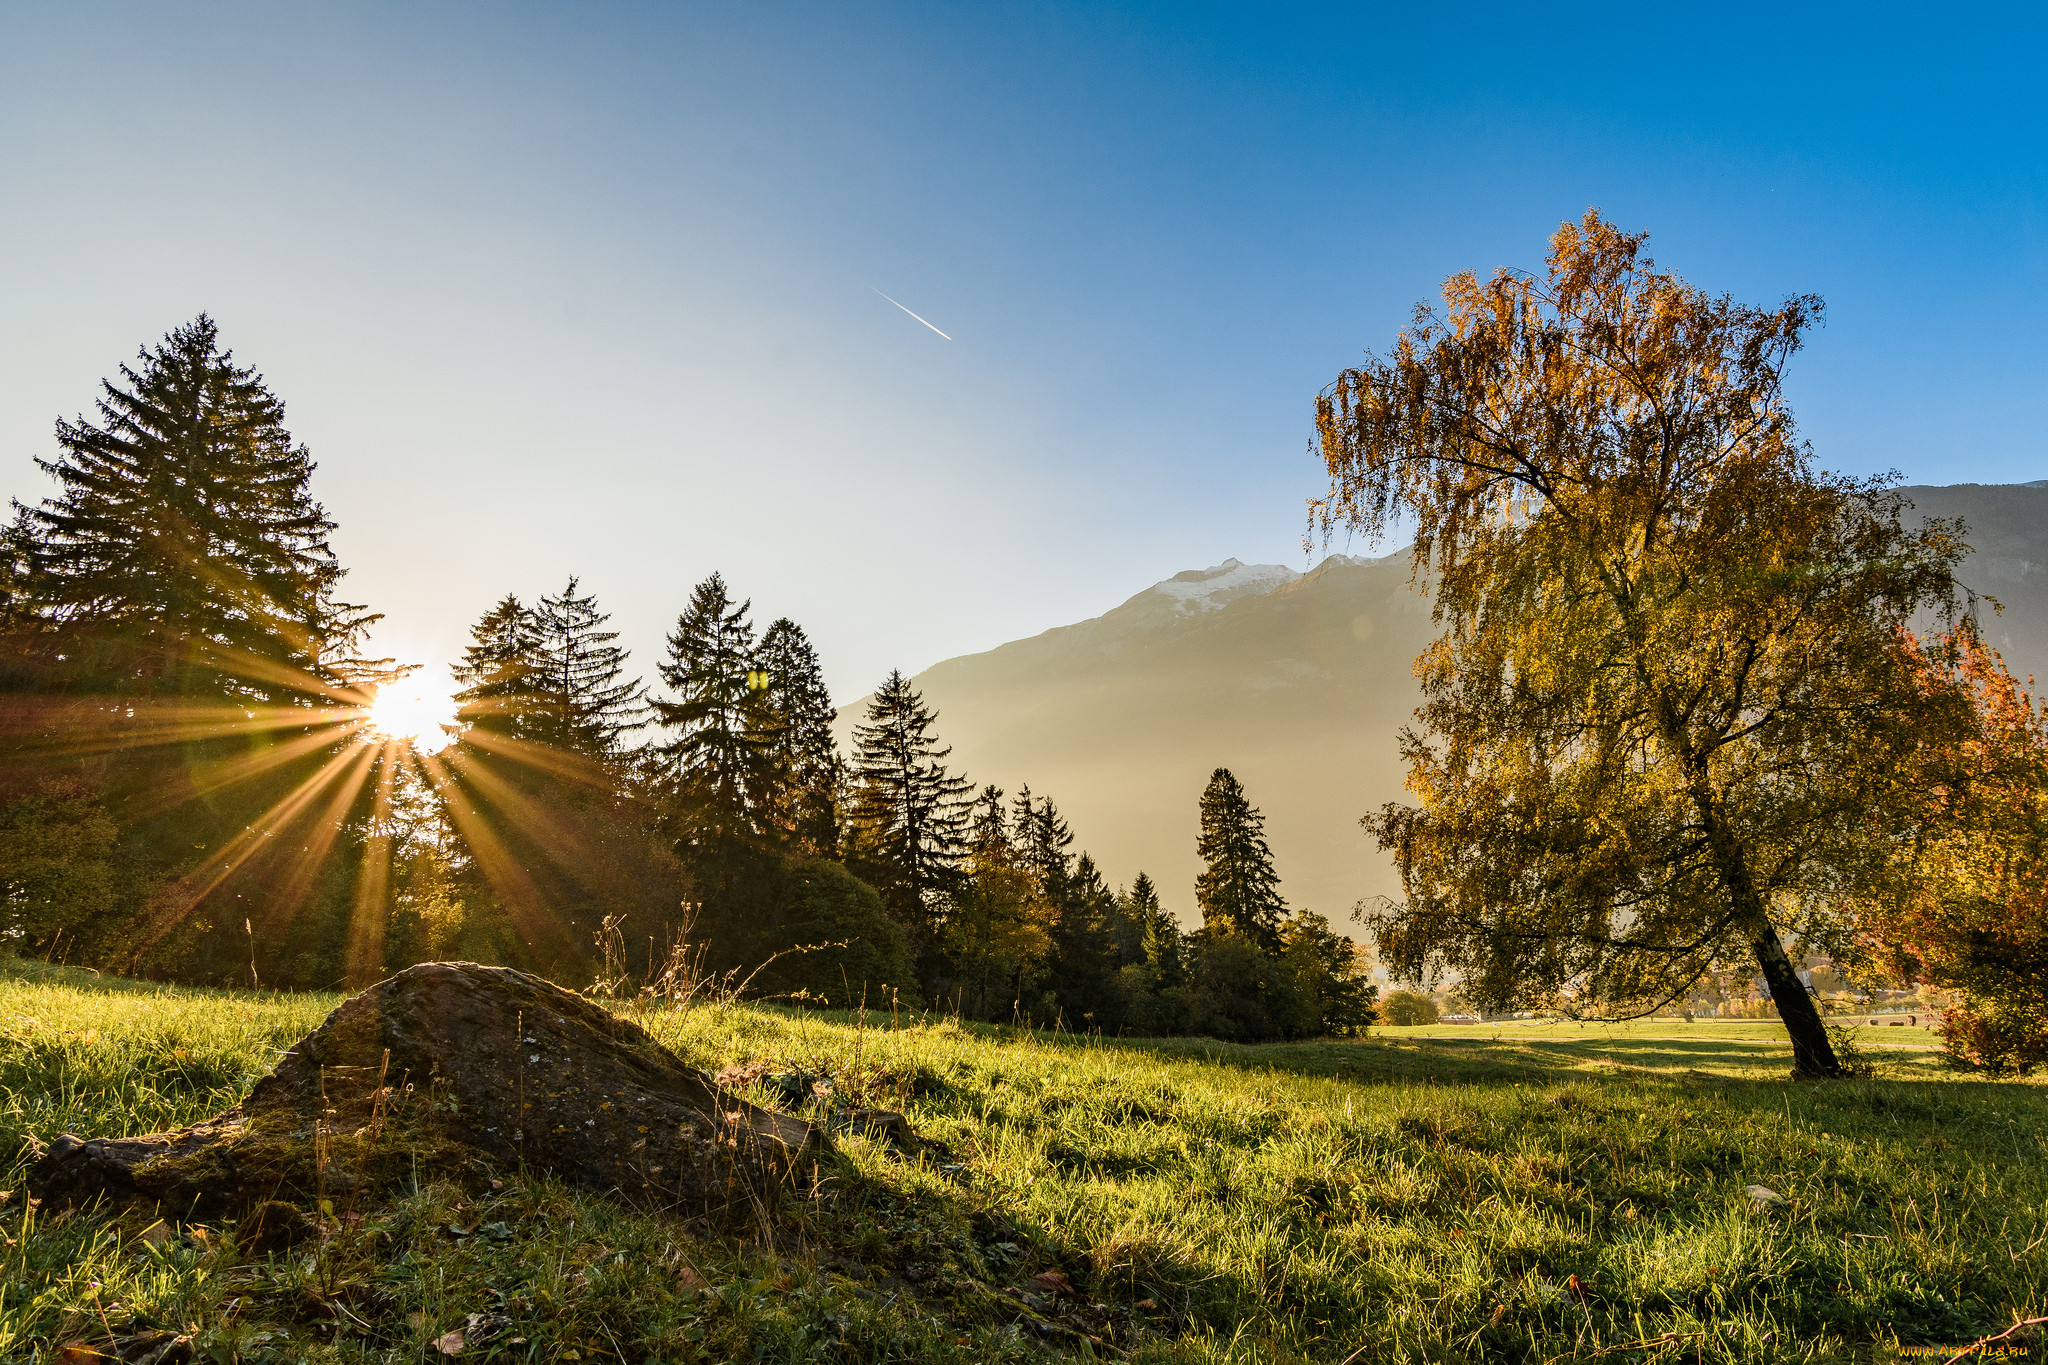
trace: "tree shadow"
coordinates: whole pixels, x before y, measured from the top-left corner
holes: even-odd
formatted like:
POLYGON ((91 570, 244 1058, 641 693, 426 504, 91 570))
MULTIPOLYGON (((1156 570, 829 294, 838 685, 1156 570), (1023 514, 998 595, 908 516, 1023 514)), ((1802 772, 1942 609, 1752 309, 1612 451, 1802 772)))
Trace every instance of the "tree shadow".
MULTIPOLYGON (((1207 1038, 1121 1039, 1102 1043, 1163 1058, 1200 1061, 1240 1070, 1280 1070, 1304 1076, 1363 1083, 1418 1084, 1545 1084, 1626 1074, 1641 1079, 1782 1085, 1790 1082, 1791 1045, 1782 1039, 1479 1036, 1464 1038, 1378 1036, 1362 1039, 1240 1045, 1207 1038)), ((1937 1054, 1903 1053, 1881 1055, 1879 1081, 2000 1086, 2005 1082, 1957 1075, 1937 1054)))

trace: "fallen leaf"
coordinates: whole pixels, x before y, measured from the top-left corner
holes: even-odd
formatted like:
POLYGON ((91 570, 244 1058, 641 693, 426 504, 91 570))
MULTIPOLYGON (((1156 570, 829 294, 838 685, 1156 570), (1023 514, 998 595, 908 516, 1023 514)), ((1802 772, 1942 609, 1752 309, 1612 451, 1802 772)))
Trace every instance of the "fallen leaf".
POLYGON ((1033 1277, 1033 1282, 1050 1292, 1067 1297, 1077 1297, 1076 1292, 1067 1277, 1059 1270, 1049 1270, 1033 1277))
POLYGON ((682 1264, 677 1272, 677 1283, 682 1290, 694 1292, 709 1288, 709 1282, 695 1269, 687 1264, 682 1264))
POLYGON ((1745 1187, 1745 1192, 1760 1206, 1769 1206, 1787 1203, 1784 1197, 1764 1186, 1753 1184, 1745 1187))
POLYGON ((463 1329, 456 1329, 441 1336, 434 1343, 437 1350, 444 1355, 453 1357, 463 1349, 465 1342, 465 1337, 463 1329))
POLYGON ((169 1241, 171 1236, 170 1230, 165 1222, 157 1220, 139 1234, 139 1240, 150 1246, 160 1246, 169 1241))

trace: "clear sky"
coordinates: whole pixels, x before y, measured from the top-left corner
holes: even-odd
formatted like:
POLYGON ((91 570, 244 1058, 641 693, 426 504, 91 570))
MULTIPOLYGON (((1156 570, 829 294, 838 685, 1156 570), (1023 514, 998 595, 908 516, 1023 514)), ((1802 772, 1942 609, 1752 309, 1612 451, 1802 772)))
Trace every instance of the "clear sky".
POLYGON ((409 657, 446 659, 497 595, 539 596, 580 573, 647 670, 693 583, 718 568, 765 620, 787 613, 811 631, 842 700, 906 670, 1098 613, 1160 577, 1230 557, 1302 566, 1303 500, 1321 487, 1308 447, 1314 394, 1457 269, 1538 265, 1547 233, 1595 204, 1697 284, 1753 302, 1818 291, 1829 320, 1795 364, 1792 395, 1825 465, 1934 483, 2048 477, 2048 56, 2039 8, 1548 6, 1521 8, 1031 5, 0 5, 0 494, 42 497, 54 418, 90 408, 98 378, 179 322, 211 311, 239 358, 265 372, 315 456, 354 598, 389 613, 381 643, 409 657))

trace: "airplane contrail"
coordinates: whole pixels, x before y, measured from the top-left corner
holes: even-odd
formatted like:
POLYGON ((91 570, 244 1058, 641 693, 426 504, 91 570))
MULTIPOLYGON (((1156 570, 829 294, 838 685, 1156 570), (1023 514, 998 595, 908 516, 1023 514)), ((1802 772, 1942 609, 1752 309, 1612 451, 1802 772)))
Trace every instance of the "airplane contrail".
POLYGON ((949 341, 954 340, 950 336, 925 319, 883 292, 871 285, 870 288, 880 296, 943 338, 949 341))

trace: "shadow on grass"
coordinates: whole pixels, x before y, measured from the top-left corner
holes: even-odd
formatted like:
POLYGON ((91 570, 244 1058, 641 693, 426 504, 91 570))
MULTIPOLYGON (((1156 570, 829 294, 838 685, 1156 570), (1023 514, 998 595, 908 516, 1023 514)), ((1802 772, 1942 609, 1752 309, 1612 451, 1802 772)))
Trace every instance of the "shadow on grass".
POLYGON ((232 1000, 247 1004, 301 998, 340 1000, 344 994, 338 990, 287 990, 211 987, 124 977, 87 968, 55 964, 36 959, 0 956, 0 981, 27 985, 58 987, 82 993, 116 996, 170 995, 189 1000, 232 1000))
MULTIPOLYGON (((1586 1038, 1582 1039, 1463 1038, 1459 1039, 1373 1037, 1359 1040, 1266 1044, 1233 1044, 1205 1038, 1104 1040, 1101 1046, 1125 1048, 1159 1057, 1204 1062, 1246 1071, 1280 1070, 1304 1076, 1360 1083, 1479 1085, 1547 1084, 1624 1076, 1646 1081, 1768 1087, 1774 1093, 1791 1083, 1789 1043, 1779 1040, 1586 1038)), ((1938 1053, 1880 1054, 1877 1083, 1895 1082, 2009 1089, 2012 1083, 1958 1073, 1938 1053)))

